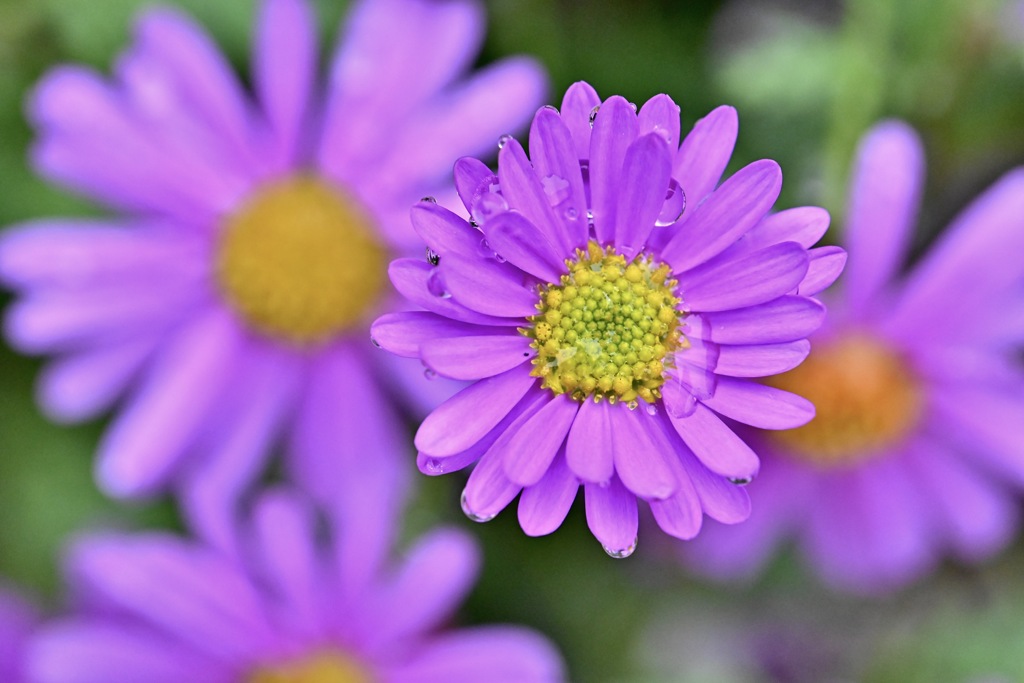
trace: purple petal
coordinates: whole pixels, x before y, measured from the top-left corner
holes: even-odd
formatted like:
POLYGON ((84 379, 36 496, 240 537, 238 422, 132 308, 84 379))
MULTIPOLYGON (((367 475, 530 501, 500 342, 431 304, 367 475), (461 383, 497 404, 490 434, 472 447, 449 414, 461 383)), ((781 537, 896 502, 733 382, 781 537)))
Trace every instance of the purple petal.
POLYGON ((523 488, 506 477, 503 471, 503 454, 488 452, 479 461, 470 475, 462 495, 462 507, 465 514, 473 520, 479 522, 489 521, 506 507, 523 488))
POLYGON ((596 402, 586 399, 581 405, 566 443, 566 460, 571 471, 583 481, 592 483, 605 484, 611 479, 614 472, 612 437, 612 419, 609 413, 616 408, 604 401, 596 402))
POLYGON ((653 515, 659 527, 665 532, 676 538, 687 540, 694 538, 700 531, 702 524, 702 513, 700 500, 688 478, 686 486, 672 496, 664 500, 651 500, 650 504, 653 515))
POLYGON ((785 342, 805 338, 818 329, 824 320, 826 309, 820 302, 804 297, 784 296, 767 303, 750 307, 707 313, 702 316, 707 338, 719 344, 756 344, 785 342))
POLYGON ((306 126, 315 69, 317 51, 314 19, 307 3, 302 0, 268 0, 261 7, 252 59, 254 71, 254 84, 266 116, 274 132, 276 145, 275 153, 279 159, 277 166, 283 169, 295 163, 302 134, 306 126))
POLYGON ((731 479, 749 481, 755 477, 759 469, 758 457, 743 440, 738 436, 709 409, 699 402, 692 413, 686 417, 675 417, 671 405, 681 399, 676 395, 680 390, 672 381, 663 386, 668 415, 677 433, 698 458, 713 472, 731 479))
POLYGON ((143 680, 154 683, 179 683, 186 680, 197 683, 220 683, 231 675, 227 666, 181 643, 131 624, 106 623, 79 619, 57 621, 49 625, 36 636, 26 656, 27 680, 50 683, 136 683, 143 680))
POLYGON ((392 353, 408 358, 419 358, 421 354, 421 346, 428 341, 469 336, 510 335, 510 327, 493 327, 455 321, 427 311, 410 311, 383 315, 374 322, 370 332, 372 341, 380 347, 392 353))
POLYGON ((494 262, 490 263, 482 261, 478 258, 473 260, 450 254, 441 266, 444 285, 451 293, 453 299, 471 310, 490 316, 510 318, 525 318, 536 314, 540 295, 533 282, 527 281, 523 271, 494 262))
POLYGON ((660 429, 657 417, 649 415, 645 409, 630 410, 623 405, 612 406, 607 416, 611 419, 611 430, 613 457, 616 473, 624 486, 632 493, 646 500, 662 500, 668 498, 680 487, 667 460, 675 456, 670 452, 666 452, 653 432, 660 429))
POLYGON ((680 147, 675 159, 673 170, 673 176, 680 184, 687 197, 688 204, 695 209, 715 188, 731 157, 738 131, 738 118, 734 108, 727 106, 720 106, 698 121, 687 135, 680 147))
POLYGON ((799 285, 797 291, 802 296, 814 296, 830 286, 842 273, 847 263, 847 253, 839 247, 830 246, 813 249, 808 252, 809 260, 807 273, 799 285))
POLYGON ((590 153, 592 129, 590 118, 593 108, 601 104, 600 98, 592 86, 585 82, 580 81, 571 85, 564 95, 561 107, 561 116, 571 133, 575 146, 577 159, 586 160, 590 158, 590 153))
POLYGON ((764 377, 782 373, 792 369, 801 363, 810 352, 810 342, 805 339, 797 341, 777 344, 746 345, 740 346, 722 345, 719 350, 719 355, 714 370, 717 374, 735 377, 764 377))
POLYGON ((472 228, 465 220, 446 208, 429 201, 420 201, 410 209, 410 217, 414 230, 430 249, 442 257, 451 254, 456 254, 471 258, 477 257, 482 236, 480 232, 472 228))
POLYGON ((751 253, 734 260, 715 260, 700 266, 678 277, 679 283, 677 290, 682 295, 684 307, 700 312, 714 312, 757 305, 768 302, 792 291, 805 276, 808 266, 807 252, 796 243, 786 242, 751 253))
POLYGON ((675 273, 687 271, 721 253, 764 218, 773 205, 783 184, 781 170, 775 161, 761 160, 744 167, 731 177, 702 204, 695 211, 687 221, 679 227, 676 234, 664 247, 661 256, 673 266, 675 273))
POLYGON ((240 341, 234 321, 221 311, 213 311, 198 318, 174 337, 155 360, 144 383, 121 414, 107 432, 100 446, 96 475, 102 488, 114 496, 132 496, 145 493, 161 485, 201 428, 216 417, 215 402, 232 370, 240 341))
POLYGON ((504 626, 490 626, 456 631, 432 638, 409 662, 395 666, 386 678, 404 683, 433 683, 439 681, 450 683, 476 683, 483 680, 492 683, 557 683, 564 680, 563 665, 553 646, 543 637, 526 629, 504 626))
POLYGON ((637 137, 638 126, 636 113, 628 102, 620 96, 613 96, 603 103, 594 121, 589 158, 589 172, 594 226, 598 242, 609 245, 614 242, 618 198, 623 177, 623 165, 627 150, 637 137))
POLYGON ((560 527, 568 513, 576 496, 580 483, 566 464, 564 449, 555 458, 545 474, 535 485, 525 488, 521 494, 518 510, 518 518, 522 529, 528 536, 540 536, 550 534, 560 527))
POLYGON ((807 249, 819 241, 828 229, 830 222, 830 214, 823 208, 810 206, 787 209, 767 216, 744 236, 737 245, 750 251, 786 241, 797 242, 807 249))
POLYGON ((555 456, 564 443, 579 409, 579 403, 564 396, 555 396, 535 412, 526 416, 520 424, 513 424, 489 451, 501 457, 505 473, 511 481, 521 486, 533 486, 544 476, 555 456))
POLYGON ((814 406, 807 400, 797 395, 753 381, 723 376, 719 378, 714 395, 702 400, 705 405, 725 417, 762 429, 791 429, 804 425, 812 419, 815 413, 814 406))
POLYGON ((643 248, 664 205, 670 178, 670 153, 668 145, 659 134, 651 133, 640 137, 626 150, 616 204, 614 241, 619 251, 630 259, 643 248))
POLYGON ((435 313, 455 320, 477 325, 519 325, 523 323, 520 318, 511 319, 483 314, 468 308, 455 301, 449 296, 443 296, 432 292, 430 284, 433 278, 439 277, 437 268, 424 261, 417 259, 397 259, 390 264, 388 271, 389 277, 396 290, 412 303, 435 313))
POLYGON ((709 517, 725 524, 736 524, 744 521, 749 517, 751 510, 750 498, 745 487, 736 485, 724 477, 713 473, 702 463, 688 452, 684 452, 680 459, 699 500, 699 505, 709 517))
POLYGON ((555 248, 551 249, 551 255, 555 258, 568 252, 568 243, 562 244, 563 231, 562 222, 555 213, 550 196, 541 179, 530 163, 522 147, 516 139, 510 139, 500 151, 498 159, 499 165, 498 175, 502 193, 512 209, 519 212, 542 233, 555 248))
POLYGON ((873 127, 861 140, 854 165, 846 224, 845 243, 849 251, 855 255, 847 274, 845 296, 854 315, 861 314, 893 276, 904 257, 919 206, 924 174, 923 145, 914 130, 902 122, 886 121, 873 127))
POLYGON ((571 132, 562 117, 552 108, 542 108, 535 116, 530 133, 529 146, 535 169, 542 182, 550 183, 549 200, 555 207, 556 213, 564 219, 555 241, 563 247, 562 254, 570 254, 574 248, 584 248, 588 237, 587 223, 585 219, 588 208, 580 165, 580 158, 577 154, 571 132), (564 183, 564 187, 558 187, 557 183, 564 183))
POLYGON ((497 177, 485 163, 473 157, 461 157, 455 163, 453 172, 455 185, 460 198, 467 210, 471 209, 473 199, 477 189, 487 180, 492 179, 497 183, 497 177))
POLYGON ((384 645, 409 639, 416 639, 435 629, 452 614, 471 589, 480 567, 481 553, 469 535, 452 529, 438 529, 420 538, 405 559, 399 572, 374 603, 375 618, 367 626, 376 641, 384 645))
POLYGON ((452 379, 473 380, 496 375, 512 369, 527 361, 537 353, 530 347, 530 339, 514 331, 502 335, 480 336, 464 336, 426 340, 421 345, 421 354, 424 365, 441 375, 452 379))
POLYGON ((162 339, 157 336, 149 336, 118 343, 112 343, 71 354, 53 361, 44 370, 39 379, 37 394, 40 405, 49 419, 64 423, 77 422, 94 417, 111 406, 141 370, 146 361, 154 354, 162 339))
POLYGON ((423 421, 416 434, 415 443, 418 450, 436 456, 453 455, 470 447, 482 438, 507 415, 536 381, 526 368, 518 367, 499 375, 478 381, 460 392, 440 406, 423 421))
POLYGON ((638 525, 637 502, 636 497, 625 488, 617 478, 613 478, 607 485, 595 484, 585 484, 585 508, 588 525, 591 531, 610 555, 625 556, 630 554, 636 546, 638 525))
POLYGON ((566 272, 564 258, 569 252, 564 251, 541 230, 520 213, 514 212, 504 212, 488 220, 482 229, 490 246, 510 263, 548 283, 558 283, 562 274, 566 272))
POLYGON ((648 100, 641 108, 638 115, 639 133, 642 136, 649 133, 657 133, 675 150, 680 142, 680 108, 667 94, 659 94, 648 100))

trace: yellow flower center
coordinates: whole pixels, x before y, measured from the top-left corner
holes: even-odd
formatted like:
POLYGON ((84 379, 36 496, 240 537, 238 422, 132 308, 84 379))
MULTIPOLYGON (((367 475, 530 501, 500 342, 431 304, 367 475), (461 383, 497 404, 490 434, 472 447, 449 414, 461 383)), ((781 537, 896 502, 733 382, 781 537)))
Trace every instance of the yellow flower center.
POLYGON ((228 303, 256 330, 301 346, 323 342, 351 328, 367 315, 383 290, 388 253, 375 238, 368 218, 353 200, 325 182, 311 176, 295 176, 263 187, 226 220, 216 259, 216 279, 228 303))
POLYGON ((537 314, 527 319, 533 324, 522 332, 533 339, 531 346, 537 350, 532 374, 542 379, 542 385, 556 394, 568 393, 580 402, 590 396, 635 404, 639 398, 651 404, 659 398, 665 369, 673 352, 687 343, 679 329, 682 315, 677 308, 681 300, 673 293, 677 282, 670 278, 670 268, 642 254, 628 262, 611 247, 603 248, 595 242, 589 242, 586 251, 577 250, 575 260, 566 262, 569 272, 559 282, 541 287, 537 314))
POLYGON ((906 436, 916 424, 922 409, 922 400, 916 379, 900 357, 877 339, 861 335, 854 335, 817 345, 804 363, 795 369, 765 381, 770 385, 804 396, 816 406, 816 417, 806 425, 792 430, 773 432, 772 436, 785 450, 817 465, 827 467, 853 464, 877 455, 886 447, 896 443, 906 436))
POLYGON ((353 659, 334 651, 327 651, 303 660, 283 665, 259 669, 246 678, 246 683, 373 683, 374 679, 366 669, 353 659))

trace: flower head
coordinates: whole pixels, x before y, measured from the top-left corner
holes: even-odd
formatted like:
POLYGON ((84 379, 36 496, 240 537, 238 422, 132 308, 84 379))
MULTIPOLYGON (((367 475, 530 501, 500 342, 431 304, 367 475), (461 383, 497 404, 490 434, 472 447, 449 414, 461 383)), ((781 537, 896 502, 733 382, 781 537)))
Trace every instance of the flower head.
POLYGON ((784 536, 795 536, 812 565, 829 583, 859 591, 896 587, 929 569, 947 552, 967 560, 982 559, 1006 544, 1016 527, 1017 511, 1008 489, 1024 484, 1024 373, 1017 354, 1024 339, 1024 267, 1019 257, 1024 241, 1024 171, 1012 171, 965 210, 927 254, 905 277, 897 274, 912 233, 924 172, 921 144, 915 133, 901 122, 885 122, 875 127, 862 141, 853 173, 846 229, 850 258, 843 289, 829 298, 830 322, 815 335, 812 356, 799 368, 767 381, 772 386, 801 393, 816 404, 817 418, 796 430, 752 435, 766 459, 765 473, 751 489, 757 509, 743 528, 712 528, 687 550, 687 558, 717 575, 754 572, 784 536))
POLYGON ((40 380, 40 403, 57 420, 78 420, 95 416, 119 400, 122 405, 99 450, 98 479, 108 493, 130 497, 180 482, 188 509, 223 506, 257 470, 273 443, 287 433, 288 467, 318 492, 365 462, 365 443, 402 433, 389 397, 400 396, 415 410, 425 410, 451 394, 457 384, 425 381, 421 365, 376 354, 367 342, 369 322, 388 297, 384 273, 388 259, 421 249, 408 220, 408 205, 426 193, 442 194, 451 158, 489 146, 499 132, 523 123, 542 98, 544 78, 532 60, 506 59, 463 81, 459 75, 471 64, 483 31, 482 7, 472 0, 364 0, 355 4, 323 85, 316 80, 316 28, 308 0, 262 0, 253 53, 253 93, 247 93, 206 32, 176 11, 155 8, 140 15, 134 45, 119 58, 112 80, 79 66, 57 67, 43 79, 30 103, 30 117, 40 133, 33 160, 44 175, 96 200, 115 215, 97 219, 49 219, 11 228, 0 243, 0 277, 23 295, 9 310, 6 335, 19 350, 58 355, 40 380))
POLYGON ((167 534, 95 535, 78 540, 71 552, 69 570, 82 603, 74 613, 40 627, 29 652, 30 679, 42 683, 78 683, 82 681, 144 681, 152 683, 405 683, 498 681, 508 683, 553 683, 562 679, 562 661, 549 642, 540 635, 521 627, 493 626, 441 631, 440 627, 471 587, 479 562, 475 546, 467 536, 454 530, 437 530, 420 539, 398 567, 385 561, 393 528, 369 508, 355 514, 326 507, 320 520, 308 498, 292 490, 275 490, 258 498, 248 522, 239 528, 238 556, 167 534))
POLYGON ((805 423, 814 411, 802 398, 749 380, 791 369, 808 353, 807 335, 820 324, 825 309, 810 297, 836 278, 845 258, 838 248, 807 250, 827 228, 828 214, 817 208, 794 209, 766 218, 782 186, 779 166, 767 160, 748 165, 718 187, 736 138, 735 110, 723 106, 706 117, 680 142, 679 108, 662 94, 638 110, 619 96, 602 102, 590 86, 580 82, 567 91, 561 112, 548 106, 537 112, 530 133, 530 159, 515 138, 501 138, 497 175, 476 159, 462 159, 455 166, 456 187, 471 216, 469 222, 434 204, 422 203, 412 210, 413 225, 429 247, 427 260, 398 259, 389 270, 395 288, 427 312, 392 313, 373 324, 375 342, 399 355, 420 358, 429 369, 446 377, 477 381, 427 416, 416 436, 421 471, 432 475, 477 464, 463 493, 463 508, 474 520, 490 519, 522 491, 518 513, 523 530, 532 535, 550 533, 561 524, 582 482, 590 528, 611 555, 626 556, 635 548, 638 497, 649 502, 659 525, 670 534, 689 539, 699 532, 703 512, 724 522, 738 522, 748 515, 748 497, 739 486, 757 474, 758 458, 718 415, 777 429, 805 423))

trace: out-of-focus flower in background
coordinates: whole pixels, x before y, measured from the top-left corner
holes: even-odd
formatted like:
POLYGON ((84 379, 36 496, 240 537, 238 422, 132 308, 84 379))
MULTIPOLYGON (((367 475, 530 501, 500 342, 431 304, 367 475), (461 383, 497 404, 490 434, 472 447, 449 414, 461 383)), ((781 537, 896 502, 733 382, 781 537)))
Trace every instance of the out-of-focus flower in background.
POLYGON ((79 601, 68 615, 39 626, 28 651, 30 679, 42 683, 118 682, 131 683, 279 683, 297 681, 428 683, 433 681, 527 683, 553 683, 563 679, 562 660, 552 645, 536 632, 511 625, 439 630, 472 586, 480 561, 473 541, 460 531, 440 529, 419 538, 400 565, 387 560, 395 530, 390 514, 378 514, 379 506, 358 511, 333 505, 316 510, 311 499, 298 489, 278 488, 258 496, 234 546, 244 550, 238 556, 166 533, 89 535, 75 541, 68 557, 69 582, 79 601))
MULTIPOLYGON (((374 352, 368 341, 368 323, 388 296, 385 271, 388 260, 419 248, 408 222, 408 206, 425 193, 442 195, 453 158, 491 148, 499 134, 521 125, 540 103, 545 87, 541 68, 530 59, 506 59, 462 80, 483 38, 482 8, 473 1, 379 0, 356 2, 323 84, 316 78, 318 54, 312 10, 306 0, 267 0, 261 3, 252 56, 254 93, 247 92, 203 29, 175 10, 154 8, 139 16, 134 45, 119 58, 112 81, 82 66, 61 66, 48 73, 31 98, 29 114, 40 135, 32 156, 40 173, 113 209, 115 216, 93 219, 53 218, 13 227, 0 242, 0 276, 22 295, 7 313, 7 336, 20 351, 58 355, 40 379, 40 402, 53 419, 85 420, 124 400, 100 447, 97 472, 102 489, 115 496, 137 496, 178 483, 196 519, 213 520, 204 508, 226 508, 239 489, 258 472, 272 445, 287 437, 288 469, 315 491, 328 496, 333 481, 401 452, 402 427, 390 402, 398 396, 416 411, 426 410, 454 390, 448 382, 427 382, 420 364, 374 352), (367 453, 370 441, 387 445, 367 453)), ((228 539, 223 521, 206 532, 228 539)))
POLYGON ((743 528, 714 527, 684 551, 689 560, 717 575, 756 571, 783 537, 795 536, 811 564, 829 583, 860 590, 881 590, 902 584, 932 568, 945 553, 969 562, 983 559, 1006 545, 1017 527, 1018 511, 1012 492, 1024 485, 1024 371, 1018 355, 1024 337, 1024 170, 1012 170, 962 212, 930 252, 905 276, 897 275, 915 226, 924 170, 922 145, 913 130, 899 122, 883 122, 871 130, 862 141, 852 176, 845 241, 851 256, 841 291, 827 298, 830 308, 829 322, 812 338, 813 350, 803 366, 766 382, 770 385, 803 394, 816 404, 817 417, 803 428, 754 436, 765 457, 764 475, 750 488, 755 510, 743 528))
POLYGON ((0 679, 6 683, 20 683, 27 680, 25 669, 28 640, 36 625, 38 618, 33 608, 20 597, 4 587, 0 587, 0 679))
POLYGON ((497 175, 476 159, 462 159, 456 167, 456 186, 471 216, 469 222, 428 202, 414 209, 413 224, 432 252, 429 260, 397 260, 389 271, 397 289, 428 312, 394 313, 373 323, 374 340, 397 354, 419 358, 439 375, 476 382, 427 416, 416 436, 420 468, 426 475, 450 472, 477 462, 463 494, 463 511, 480 522, 492 518, 522 492, 519 507, 520 524, 531 536, 551 533, 561 525, 582 483, 589 527, 610 555, 622 557, 633 552, 638 531, 637 497, 649 503, 660 526, 671 535, 691 539, 700 529, 703 513, 730 524, 745 519, 750 502, 740 486, 758 473, 758 457, 717 415, 772 428, 788 428, 807 422, 814 410, 803 398, 749 380, 792 369, 804 359, 809 347, 805 337, 820 325, 825 309, 810 297, 834 281, 846 257, 836 246, 807 250, 827 229, 829 215, 813 206, 785 211, 763 221, 779 193, 783 175, 770 159, 751 163, 717 186, 734 147, 738 122, 733 108, 717 108, 681 140, 678 106, 665 94, 652 98, 639 110, 617 95, 603 102, 589 85, 579 82, 566 92, 561 113, 548 106, 537 113, 530 134, 531 160, 516 139, 507 139, 499 153, 497 175))

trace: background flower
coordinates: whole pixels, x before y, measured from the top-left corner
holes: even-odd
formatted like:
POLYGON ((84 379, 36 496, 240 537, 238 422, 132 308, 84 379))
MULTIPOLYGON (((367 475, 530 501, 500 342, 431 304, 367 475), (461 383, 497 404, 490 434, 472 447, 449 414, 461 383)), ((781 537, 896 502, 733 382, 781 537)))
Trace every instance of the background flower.
POLYGON ((896 277, 913 232, 924 174, 923 151, 917 135, 903 123, 887 122, 874 127, 863 140, 853 173, 845 239, 851 258, 844 284, 828 301, 832 317, 815 338, 811 357, 802 368, 769 381, 774 385, 805 393, 818 406, 817 418, 804 428, 756 438, 767 454, 766 477, 750 490, 756 500, 750 524, 741 531, 716 527, 692 553, 692 559, 715 574, 755 569, 784 536, 795 535, 808 559, 827 581, 864 590, 892 588, 930 569, 946 552, 975 562, 1005 546, 1017 528, 1018 511, 1009 487, 1024 482, 1024 371, 1017 354, 1024 343, 1024 265, 1019 257, 1024 244, 1024 170, 1011 171, 964 211, 926 256, 905 277, 896 277))
POLYGON ((0 679, 10 683, 21 683, 25 678, 25 664, 27 656, 27 643, 37 620, 35 612, 22 598, 5 589, 0 589, 0 679))
POLYGON ((58 355, 39 380, 40 401, 51 417, 71 421, 89 418, 124 400, 99 449, 97 475, 102 489, 118 497, 151 493, 174 481, 184 488, 187 508, 220 508, 222 521, 206 532, 227 540, 228 501, 259 472, 271 447, 285 440, 289 471, 325 496, 338 478, 400 451, 402 429, 391 403, 397 397, 412 411, 424 410, 451 392, 450 384, 426 381, 417 363, 398 364, 372 350, 367 340, 368 318, 387 297, 382 276, 386 258, 418 248, 407 218, 408 204, 428 192, 442 192, 452 158, 485 149, 536 107, 544 87, 540 68, 529 59, 508 59, 463 79, 483 35, 482 7, 472 1, 379 0, 355 3, 324 80, 317 79, 318 51, 312 9, 305 0, 267 0, 259 4, 253 51, 253 93, 247 93, 205 30, 174 9, 150 9, 138 17, 133 46, 119 57, 111 81, 80 65, 51 69, 33 94, 28 111, 40 134, 32 156, 41 173, 114 209, 116 217, 36 220, 10 229, 0 245, 0 275, 23 296, 7 311, 7 337, 22 351, 58 355), (385 443, 380 455, 365 456, 370 440, 385 443))
POLYGON ((413 225, 429 247, 428 263, 404 258, 390 265, 392 283, 412 302, 428 311, 386 315, 373 324, 374 341, 399 355, 417 357, 442 376, 477 381, 427 416, 416 435, 421 472, 439 475, 477 463, 462 495, 463 511, 477 521, 488 521, 520 494, 519 521, 529 535, 548 535, 561 525, 580 485, 584 486, 588 525, 609 554, 621 558, 634 552, 638 524, 637 497, 648 502, 661 529, 685 540, 698 534, 703 512, 728 524, 743 521, 750 503, 740 485, 757 474, 758 458, 717 415, 772 429, 803 425, 814 412, 803 398, 749 380, 792 369, 807 355, 806 335, 820 325, 825 310, 811 297, 829 285, 840 273, 846 256, 836 247, 807 250, 828 227, 828 214, 812 206, 785 211, 762 221, 778 195, 782 180, 779 166, 768 159, 752 163, 718 186, 736 140, 736 112, 719 106, 681 139, 677 105, 664 94, 648 100, 639 111, 620 96, 603 101, 582 81, 567 90, 560 113, 549 106, 538 111, 530 131, 531 160, 514 138, 504 139, 495 176, 477 159, 461 159, 455 168, 456 185, 470 216, 469 222, 428 202, 413 209, 413 225))

